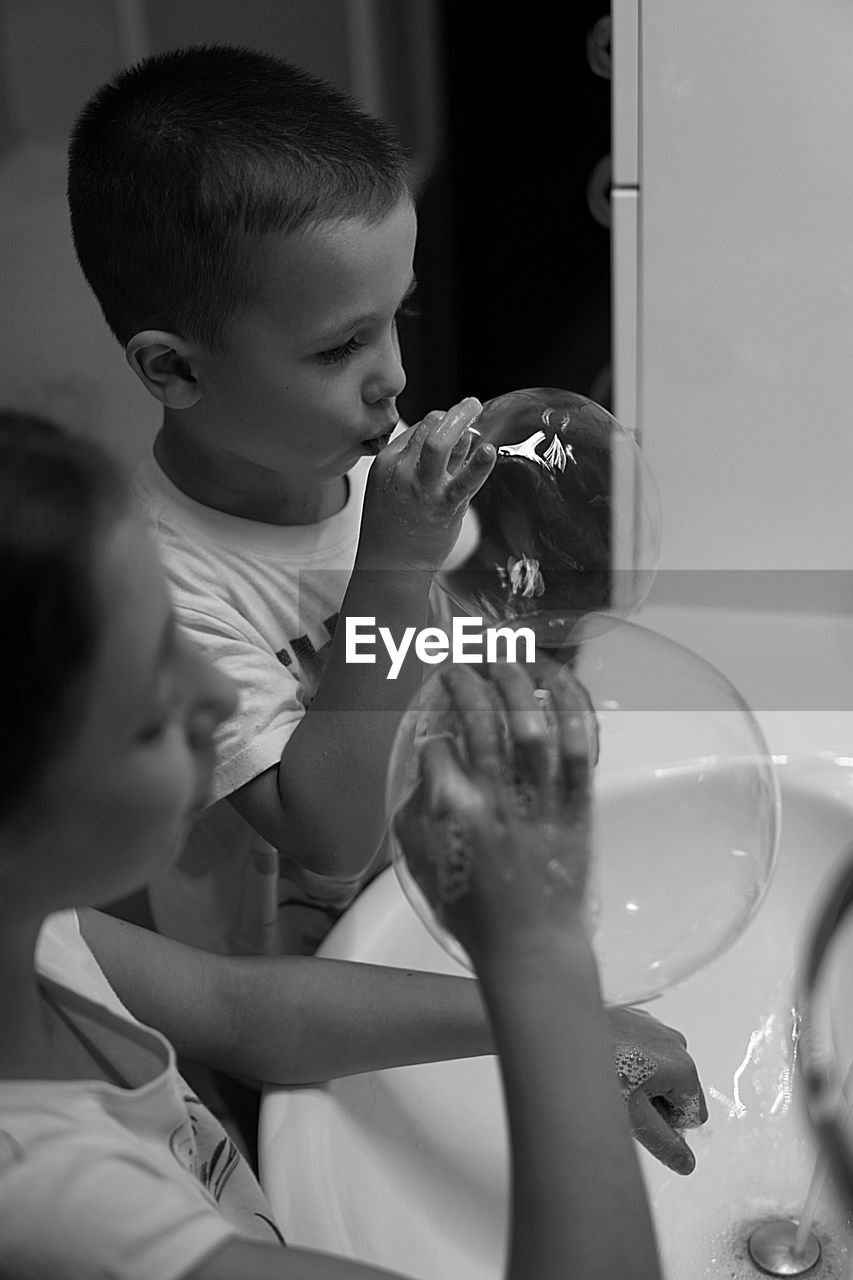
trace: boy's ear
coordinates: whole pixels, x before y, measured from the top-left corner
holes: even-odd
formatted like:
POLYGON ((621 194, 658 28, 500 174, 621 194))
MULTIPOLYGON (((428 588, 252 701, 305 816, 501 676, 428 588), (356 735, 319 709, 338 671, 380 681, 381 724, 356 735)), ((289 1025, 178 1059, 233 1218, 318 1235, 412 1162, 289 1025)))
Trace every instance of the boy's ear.
POLYGON ((128 342, 125 352, 129 365, 154 397, 169 408, 178 409, 189 408, 201 399, 201 391, 194 373, 190 345, 174 334, 156 330, 146 330, 137 334, 128 342))

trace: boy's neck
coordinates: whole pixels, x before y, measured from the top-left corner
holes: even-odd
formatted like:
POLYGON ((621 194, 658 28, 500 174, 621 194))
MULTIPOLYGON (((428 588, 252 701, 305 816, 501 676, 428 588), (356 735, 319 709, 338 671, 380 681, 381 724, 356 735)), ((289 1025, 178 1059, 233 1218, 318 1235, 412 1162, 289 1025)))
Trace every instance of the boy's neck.
POLYGON ((184 430, 167 416, 154 441, 154 457, 173 484, 194 501, 221 512, 242 518, 281 526, 313 524, 337 514, 346 503, 348 489, 346 477, 306 482, 304 476, 292 483, 286 477, 235 455, 228 455, 227 460, 200 445, 195 436, 184 430))

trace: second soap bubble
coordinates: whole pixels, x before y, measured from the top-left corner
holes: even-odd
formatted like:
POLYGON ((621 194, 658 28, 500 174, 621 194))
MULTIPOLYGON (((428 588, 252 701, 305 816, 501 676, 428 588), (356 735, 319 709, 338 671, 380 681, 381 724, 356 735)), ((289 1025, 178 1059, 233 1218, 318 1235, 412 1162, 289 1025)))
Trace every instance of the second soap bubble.
MULTIPOLYGON (((537 635, 537 661, 531 674, 551 663, 566 664, 589 695, 596 716, 599 757, 593 772, 594 853, 590 878, 589 918, 606 1001, 619 1005, 647 1000, 690 977, 735 942, 755 915, 769 884, 777 853, 780 802, 775 768, 757 720, 737 690, 721 672, 690 650, 635 623, 611 618, 607 627, 590 614, 557 636, 550 620, 523 619, 537 635)), ((393 863, 405 895, 431 933, 452 956, 468 965, 468 957, 430 907, 406 865, 395 831, 395 817, 417 783, 419 746, 429 737, 448 736, 464 759, 464 730, 440 674, 429 678, 403 718, 392 750, 386 795, 393 863)))

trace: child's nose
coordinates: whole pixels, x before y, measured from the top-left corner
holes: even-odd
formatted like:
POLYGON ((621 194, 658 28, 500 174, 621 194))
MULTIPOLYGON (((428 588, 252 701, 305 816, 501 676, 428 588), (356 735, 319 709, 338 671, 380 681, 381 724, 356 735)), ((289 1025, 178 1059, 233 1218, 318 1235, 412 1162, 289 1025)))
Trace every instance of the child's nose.
POLYGON ((184 647, 185 672, 187 696, 187 703, 193 719, 208 726, 210 734, 235 711, 238 701, 237 687, 231 678, 220 672, 217 667, 192 644, 187 643, 184 647))
POLYGON ((394 342, 388 344, 366 382, 364 392, 365 403, 373 405, 383 400, 392 400, 402 393, 405 388, 407 380, 398 344, 394 342))
POLYGON ((199 701, 217 726, 234 713, 238 704, 237 686, 229 677, 223 674, 207 659, 201 656, 199 660, 204 669, 200 680, 199 701))

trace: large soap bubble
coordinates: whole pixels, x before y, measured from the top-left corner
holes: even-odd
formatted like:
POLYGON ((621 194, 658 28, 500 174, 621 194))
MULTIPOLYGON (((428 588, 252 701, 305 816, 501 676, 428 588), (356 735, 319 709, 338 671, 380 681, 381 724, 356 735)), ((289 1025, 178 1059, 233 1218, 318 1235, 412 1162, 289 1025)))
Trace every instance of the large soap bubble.
MULTIPOLYGON (((605 999, 611 1003, 640 1003, 688 977, 728 947, 741 934, 762 901, 775 862, 779 823, 779 796, 775 769, 757 721, 735 688, 718 670, 691 651, 634 623, 611 619, 607 628, 592 614, 556 635, 552 619, 520 618, 537 636, 537 660, 531 671, 550 661, 566 663, 589 693, 598 719, 600 754, 594 773, 595 854, 591 879, 591 921, 605 999)), ((429 678, 403 718, 390 756, 387 803, 394 866, 406 896, 430 931, 449 952, 467 966, 468 957, 432 911, 407 868, 394 831, 394 816, 416 786, 418 743, 427 735, 450 734, 461 752, 465 750, 454 708, 439 673, 429 678)))
POLYGON ((437 574, 437 581, 458 610, 476 617, 508 619, 538 611, 562 614, 595 611, 626 617, 643 603, 652 585, 660 547, 659 501, 654 481, 632 436, 601 406, 580 394, 551 388, 517 390, 486 402, 475 428, 498 449, 495 467, 473 504, 480 522, 480 542, 463 566, 437 574))

